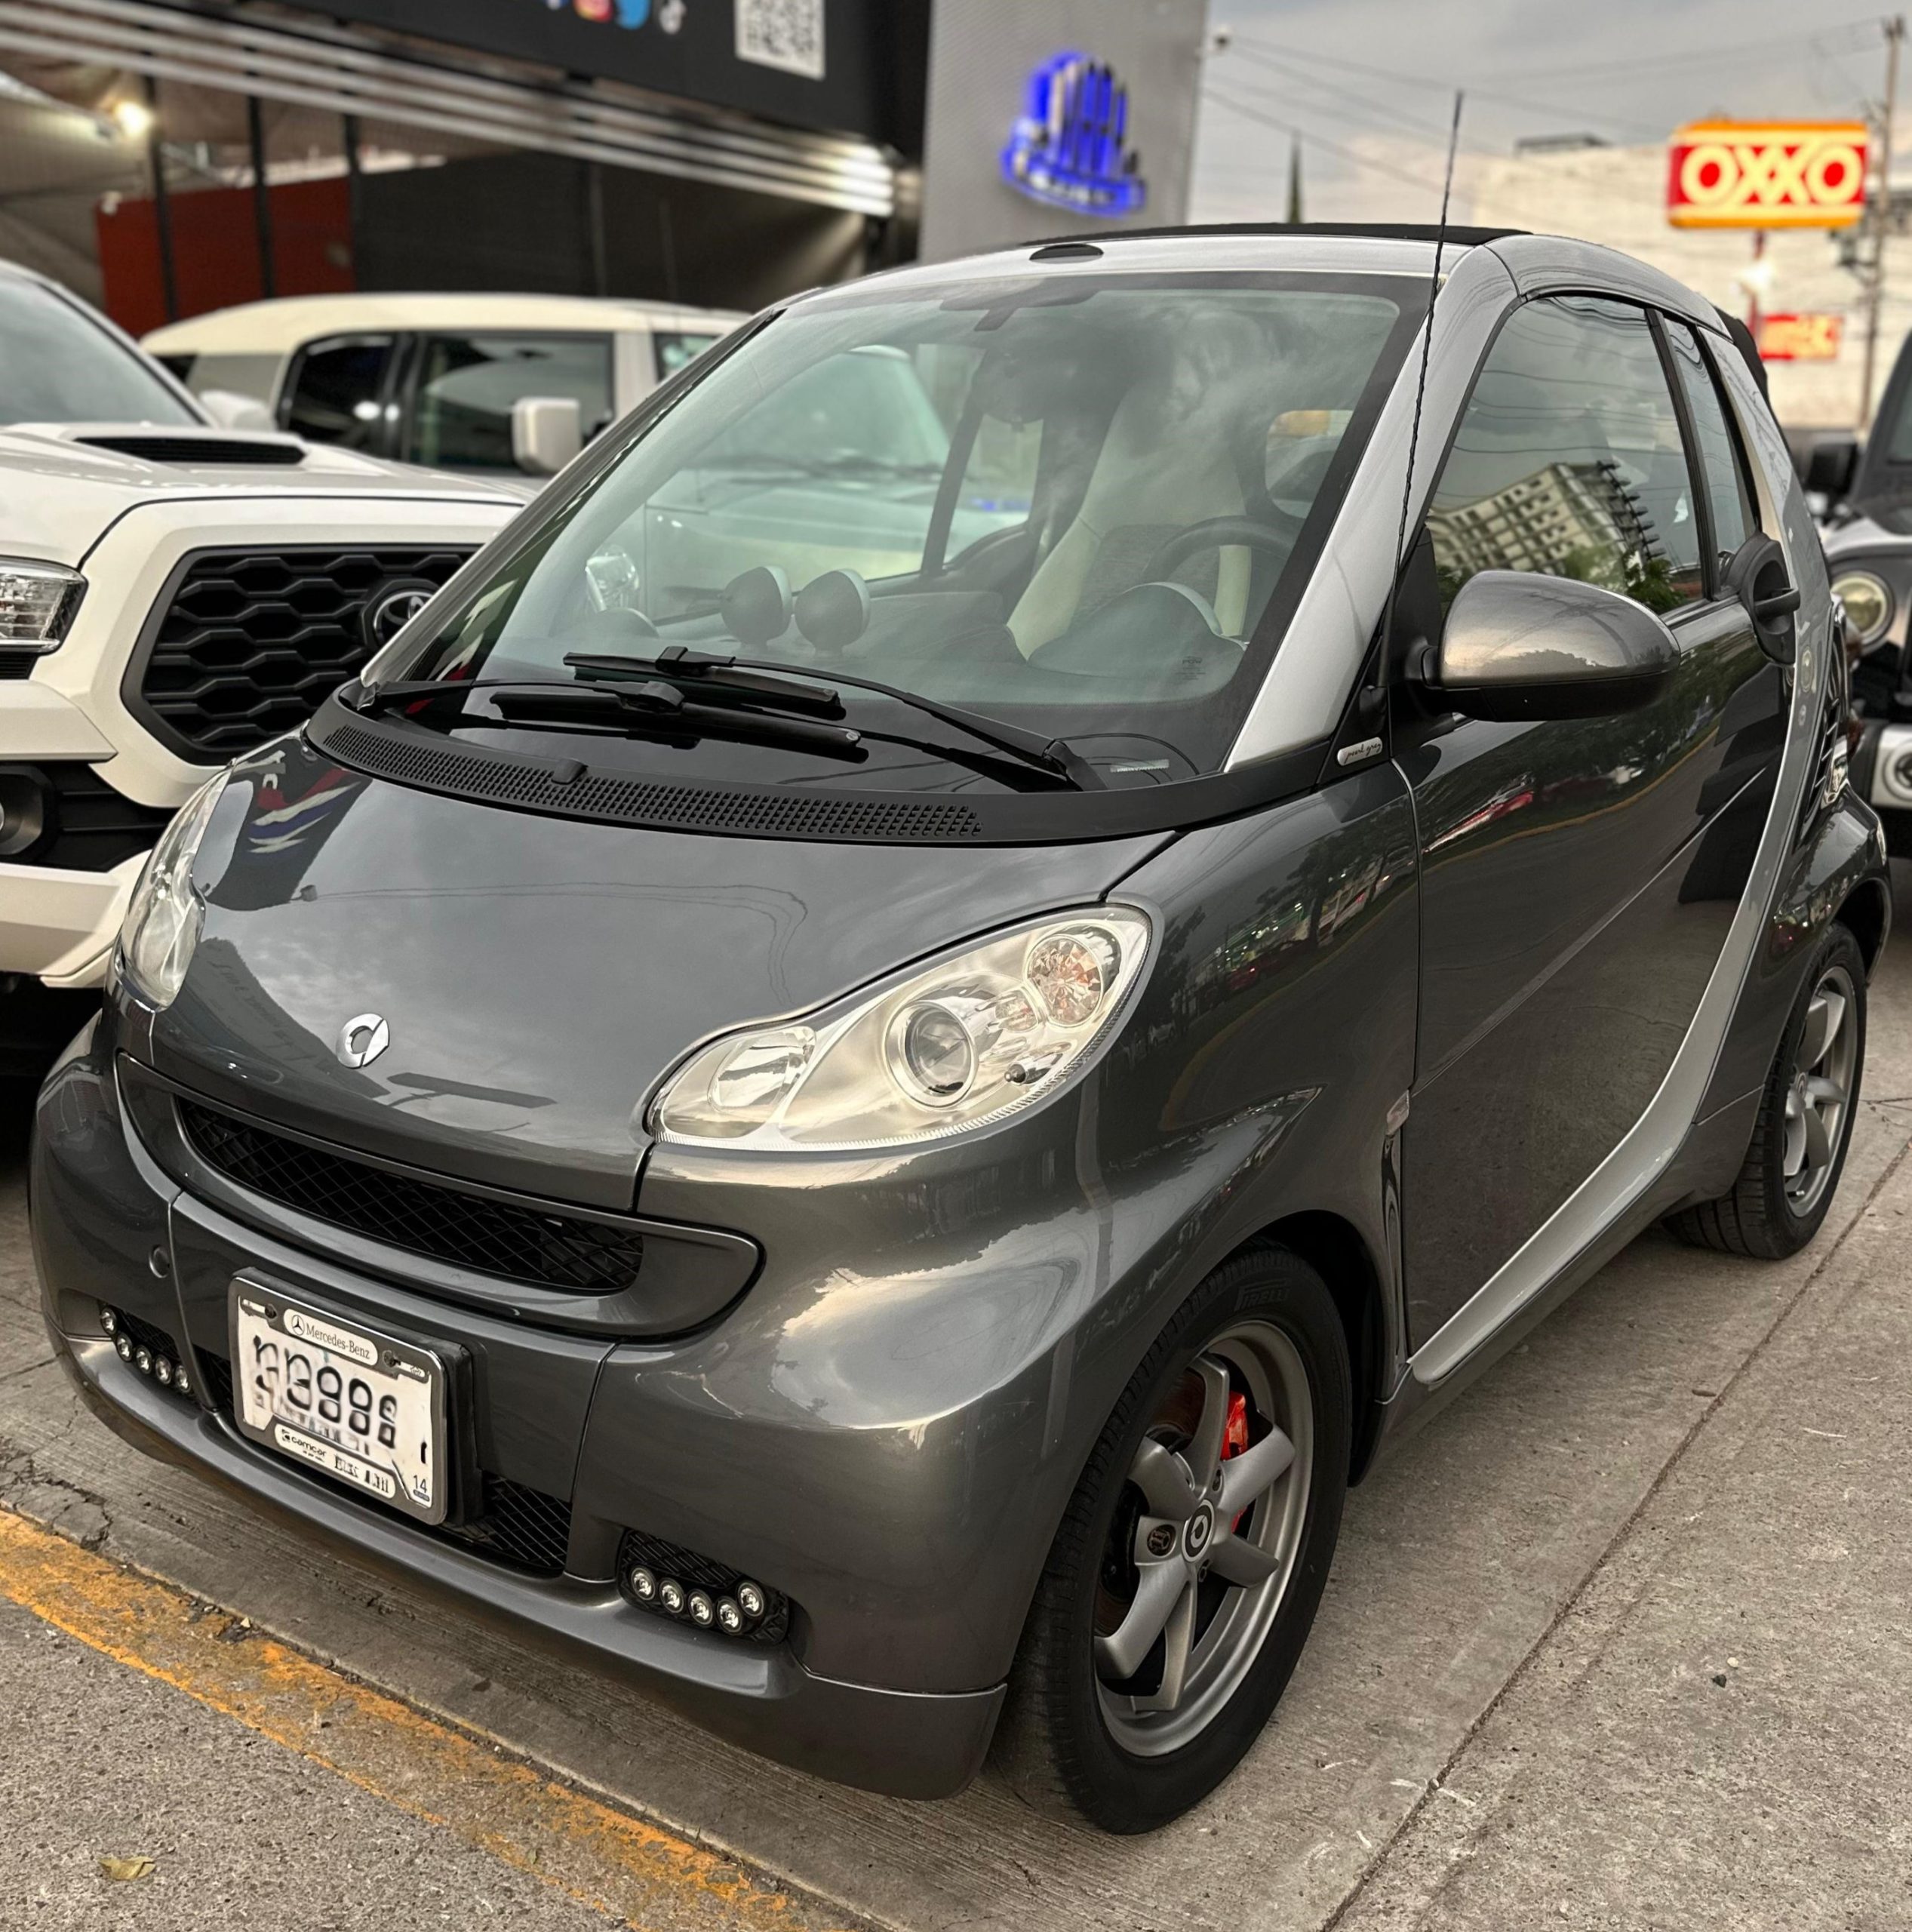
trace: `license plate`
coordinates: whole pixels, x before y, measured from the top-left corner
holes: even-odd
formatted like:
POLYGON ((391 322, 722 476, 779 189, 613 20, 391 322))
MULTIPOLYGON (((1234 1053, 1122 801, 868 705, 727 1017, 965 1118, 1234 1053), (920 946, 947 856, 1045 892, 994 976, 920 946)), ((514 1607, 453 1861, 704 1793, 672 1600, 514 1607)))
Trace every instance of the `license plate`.
POLYGON ((429 1524, 442 1521, 447 1506, 444 1364, 430 1351, 287 1298, 267 1284, 241 1278, 230 1289, 230 1315, 235 1420, 245 1435, 429 1524))

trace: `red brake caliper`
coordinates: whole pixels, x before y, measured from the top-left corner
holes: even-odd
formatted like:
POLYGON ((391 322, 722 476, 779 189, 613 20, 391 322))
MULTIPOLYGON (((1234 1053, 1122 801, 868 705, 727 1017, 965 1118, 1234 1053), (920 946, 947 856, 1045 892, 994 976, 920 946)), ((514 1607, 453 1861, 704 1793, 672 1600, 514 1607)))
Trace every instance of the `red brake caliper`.
MULTIPOLYGON (((1247 1405, 1245 1395, 1240 1392, 1231 1393, 1222 1457, 1224 1462, 1245 1451, 1250 1444, 1247 1405)), ((1234 1533, 1246 1510, 1237 1514, 1230 1525, 1231 1534, 1234 1533)))

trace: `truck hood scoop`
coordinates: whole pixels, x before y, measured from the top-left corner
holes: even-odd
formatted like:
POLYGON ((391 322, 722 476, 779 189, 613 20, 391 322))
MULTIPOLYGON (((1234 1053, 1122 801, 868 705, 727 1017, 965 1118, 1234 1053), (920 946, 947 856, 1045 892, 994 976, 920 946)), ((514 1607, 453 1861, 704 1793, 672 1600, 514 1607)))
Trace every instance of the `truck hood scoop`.
POLYGON ((306 449, 299 440, 289 435, 237 435, 226 431, 182 429, 80 431, 65 440, 152 464, 217 467, 297 467, 306 461, 306 449))
POLYGON ((645 1106, 663 1077, 695 1047, 724 1031, 807 1012, 914 960, 1032 914, 1099 900, 1164 836, 1052 847, 853 845, 595 825, 434 795, 344 769, 303 742, 283 743, 241 762, 207 832, 196 872, 207 900, 202 936, 180 997, 154 1021, 149 1052, 158 1071, 214 1101, 364 1154, 443 1174, 601 1207, 629 1208, 646 1146, 645 1106), (353 1067, 367 1033, 367 1015, 386 1022, 386 1044, 353 1067))

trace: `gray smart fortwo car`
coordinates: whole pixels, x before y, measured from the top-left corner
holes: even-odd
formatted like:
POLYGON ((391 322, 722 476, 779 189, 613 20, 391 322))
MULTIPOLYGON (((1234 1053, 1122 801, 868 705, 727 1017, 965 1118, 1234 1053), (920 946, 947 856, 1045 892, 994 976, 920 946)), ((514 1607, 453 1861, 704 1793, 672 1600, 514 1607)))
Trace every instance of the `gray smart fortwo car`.
POLYGON ((792 301, 697 362, 589 453, 300 732, 242 760, 183 811, 136 895, 104 1013, 70 1048, 39 1104, 32 1205, 48 1320, 84 1391, 112 1426, 365 1558, 636 1681, 731 1740, 833 1778, 921 1797, 958 1789, 991 1747, 1021 1789, 1124 1832, 1172 1818, 1227 1774, 1274 1709, 1320 1600, 1349 1482, 1631 1236, 1659 1217, 1715 1247, 1775 1257, 1811 1238, 1836 1189, 1860 1088, 1867 979, 1890 918, 1878 823, 1845 786, 1843 662, 1818 542, 1760 389, 1711 309, 1661 274, 1591 246, 1492 232, 1426 233, 1234 230, 1073 242, 890 275, 792 301), (732 491, 699 494, 713 442, 734 471, 767 412, 788 469, 793 392, 837 358, 906 358, 947 432, 934 488, 872 476, 868 428, 818 411, 776 563, 755 499, 741 570, 722 567, 732 491), (891 544, 900 500, 917 506, 910 566, 871 581, 834 551, 868 504, 891 544), (652 593, 644 559, 657 548, 715 568, 652 593), (702 519, 697 543, 658 543, 656 518, 702 519))

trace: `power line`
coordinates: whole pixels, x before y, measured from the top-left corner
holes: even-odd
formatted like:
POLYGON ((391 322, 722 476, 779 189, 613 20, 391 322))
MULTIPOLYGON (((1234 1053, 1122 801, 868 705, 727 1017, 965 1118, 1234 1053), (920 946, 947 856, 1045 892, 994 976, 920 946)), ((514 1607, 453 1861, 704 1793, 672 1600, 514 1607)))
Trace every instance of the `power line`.
MULTIPOLYGON (((1277 60, 1256 48, 1243 45, 1235 46, 1231 50, 1255 64, 1350 102, 1373 115, 1379 113, 1409 130, 1438 138, 1444 137, 1446 131, 1441 125, 1401 112, 1366 98, 1354 90, 1317 77, 1299 74, 1284 60, 1277 60)), ((1237 84, 1246 85, 1237 77, 1230 77, 1237 84)))
POLYGON ((1388 174, 1431 193, 1433 186, 1426 178, 1368 156, 1315 134, 1305 128, 1277 118, 1222 94, 1210 84, 1203 84, 1203 96, 1232 112, 1308 143, 1320 151, 1336 155, 1356 166, 1388 174))

